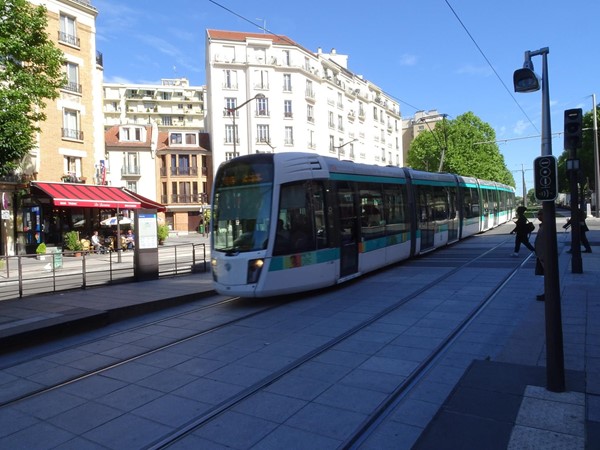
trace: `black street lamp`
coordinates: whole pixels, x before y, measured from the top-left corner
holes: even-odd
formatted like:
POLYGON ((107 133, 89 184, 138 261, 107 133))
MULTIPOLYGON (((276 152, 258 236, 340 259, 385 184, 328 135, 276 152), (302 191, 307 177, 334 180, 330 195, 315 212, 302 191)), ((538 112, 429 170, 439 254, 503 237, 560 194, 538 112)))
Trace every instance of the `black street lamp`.
MULTIPOLYGON (((560 293, 556 231, 556 221, 555 198, 538 198, 543 204, 543 244, 545 248, 544 271, 544 288, 546 332, 546 355, 547 389, 554 392, 565 392, 564 356, 561 312, 560 293)), ((550 48, 546 47, 536 51, 526 51, 523 68, 514 71, 513 79, 515 92, 520 93, 534 92, 540 89, 540 80, 534 72, 531 57, 541 55, 543 60, 541 83, 542 95, 542 120, 541 153, 542 157, 552 157, 552 143, 547 56, 550 48)), ((536 173, 537 178, 544 179, 540 174, 536 173)))
POLYGON ((252 101, 258 99, 264 99, 265 95, 261 93, 257 94, 240 105, 233 108, 226 108, 227 113, 232 116, 233 126, 233 131, 234 157, 237 157, 237 141, 236 118, 236 112, 240 109, 245 106, 252 101))

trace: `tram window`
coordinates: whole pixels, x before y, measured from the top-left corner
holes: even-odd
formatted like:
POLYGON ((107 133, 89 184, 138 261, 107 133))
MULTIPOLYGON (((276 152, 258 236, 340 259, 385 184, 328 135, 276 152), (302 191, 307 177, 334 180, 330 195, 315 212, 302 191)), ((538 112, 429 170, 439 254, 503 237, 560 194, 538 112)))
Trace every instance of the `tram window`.
POLYGON ((273 255, 280 255, 310 251, 327 246, 326 225, 325 221, 323 195, 321 186, 312 182, 302 182, 282 186, 281 191, 278 219, 278 228, 273 251, 273 255))
POLYGON ((406 210, 407 206, 406 195, 406 185, 384 185, 384 209, 386 225, 386 234, 391 235, 408 230, 409 228, 409 217, 406 210))
POLYGON ((361 232, 363 238, 367 240, 382 236, 385 230, 384 208, 381 190, 381 185, 373 183, 359 183, 360 214, 361 232))
POLYGON ((463 190, 463 210, 465 218, 472 218, 479 217, 479 198, 478 191, 473 188, 467 188, 466 186, 463 190))
POLYGON ((433 219, 439 221, 448 219, 448 193, 446 187, 434 187, 433 190, 433 219))

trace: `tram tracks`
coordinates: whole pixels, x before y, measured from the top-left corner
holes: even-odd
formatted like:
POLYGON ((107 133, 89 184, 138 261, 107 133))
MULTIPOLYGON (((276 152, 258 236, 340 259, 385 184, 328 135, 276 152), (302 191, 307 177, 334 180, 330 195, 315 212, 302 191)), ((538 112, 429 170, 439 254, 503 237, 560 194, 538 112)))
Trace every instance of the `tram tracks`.
MULTIPOLYGON (((281 379, 306 363, 329 351, 345 340, 363 330, 421 295, 461 270, 473 264, 502 245, 501 244, 472 260, 439 277, 416 291, 404 297, 394 304, 386 308, 370 318, 334 338, 266 378, 222 402, 204 414, 189 422, 184 426, 148 447, 152 450, 167 448, 220 415, 233 408, 241 402, 253 395, 257 394, 276 381, 281 379)), ((438 347, 433 350, 377 407, 365 420, 343 443, 339 448, 348 449, 359 448, 387 415, 402 399, 405 394, 426 374, 442 353, 446 351, 462 332, 496 295, 520 267, 519 265, 501 279, 497 284, 438 347)))
MULTIPOLYGON (((401 311, 403 306, 429 292, 441 283, 476 263, 502 245, 502 244, 481 254, 465 263, 442 274, 413 292, 406 295, 371 316, 320 344, 245 387, 237 390, 235 394, 225 396, 197 416, 191 417, 181 426, 177 427, 148 444, 146 448, 166 448, 194 433, 210 422, 231 411, 239 404, 261 393, 270 386, 330 351, 335 349, 379 321, 396 312, 401 311)), ((343 437, 340 441, 343 448, 357 448, 385 416, 420 379, 464 329, 494 297, 496 291, 503 286, 520 266, 516 266, 499 280, 447 337, 404 377, 398 385, 378 406, 368 413, 352 434, 343 437)), ((202 339, 212 334, 226 332, 233 327, 246 327, 245 321, 260 320, 260 315, 269 313, 273 308, 257 310, 237 319, 224 322, 214 327, 148 352, 99 369, 88 373, 83 377, 71 380, 31 394, 37 396, 93 376, 105 373, 116 367, 123 367, 130 362, 137 361, 146 356, 175 348, 179 344, 202 339)), ((22 396, 0 406, 10 406, 26 400, 32 396, 22 396)))

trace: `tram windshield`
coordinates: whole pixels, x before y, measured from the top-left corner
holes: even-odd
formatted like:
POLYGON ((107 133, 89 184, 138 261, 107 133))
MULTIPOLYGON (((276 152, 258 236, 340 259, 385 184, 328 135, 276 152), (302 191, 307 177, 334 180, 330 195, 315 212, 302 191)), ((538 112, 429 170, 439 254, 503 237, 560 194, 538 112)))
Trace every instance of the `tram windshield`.
POLYGON ((240 158, 229 162, 222 166, 217 174, 215 185, 213 212, 213 250, 225 252, 245 252, 266 249, 269 231, 273 185, 273 169, 272 160, 261 160, 253 159, 251 163, 245 158, 240 158))

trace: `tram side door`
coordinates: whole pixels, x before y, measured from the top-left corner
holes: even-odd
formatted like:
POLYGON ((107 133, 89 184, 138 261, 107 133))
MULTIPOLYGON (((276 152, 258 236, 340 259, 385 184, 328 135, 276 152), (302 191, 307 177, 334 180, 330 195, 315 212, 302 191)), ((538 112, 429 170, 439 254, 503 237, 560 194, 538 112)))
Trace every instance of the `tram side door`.
POLYGON ((337 192, 339 212, 339 220, 340 264, 340 278, 346 277, 356 273, 358 270, 358 223, 356 194, 352 185, 347 182, 339 182, 337 185, 337 192))

